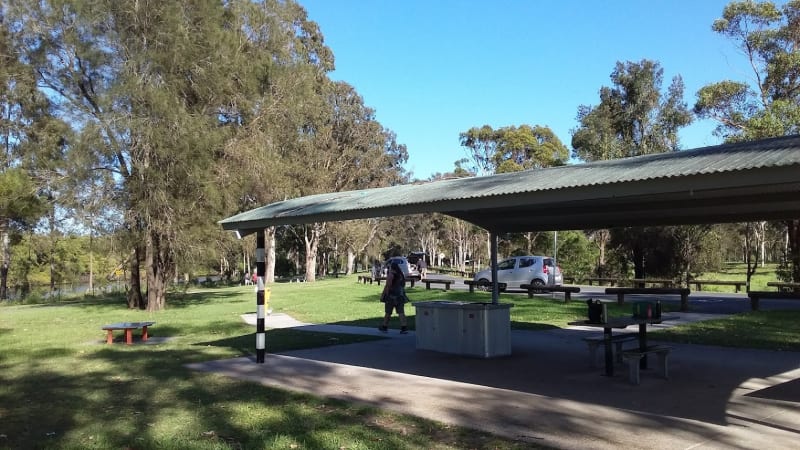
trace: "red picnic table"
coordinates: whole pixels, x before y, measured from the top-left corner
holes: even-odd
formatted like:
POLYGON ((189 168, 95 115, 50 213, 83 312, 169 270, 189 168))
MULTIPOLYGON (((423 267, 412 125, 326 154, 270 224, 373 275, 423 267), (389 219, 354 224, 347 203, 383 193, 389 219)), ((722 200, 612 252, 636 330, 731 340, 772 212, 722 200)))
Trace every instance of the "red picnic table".
POLYGON ((142 332, 141 341, 147 341, 148 337, 148 326, 152 326, 156 322, 122 322, 102 326, 102 330, 107 330, 107 344, 113 344, 113 330, 125 330, 125 342, 127 345, 131 345, 133 340, 132 337, 132 330, 135 329, 142 328, 142 332))

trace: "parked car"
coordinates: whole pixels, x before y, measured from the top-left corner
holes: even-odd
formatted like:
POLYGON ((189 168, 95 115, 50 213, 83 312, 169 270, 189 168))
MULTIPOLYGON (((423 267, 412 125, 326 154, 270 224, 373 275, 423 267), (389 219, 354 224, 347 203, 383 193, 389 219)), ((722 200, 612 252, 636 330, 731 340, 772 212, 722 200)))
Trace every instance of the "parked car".
MULTIPOLYGON (((504 260, 498 263, 498 283, 506 283, 508 289, 519 289, 521 284, 528 284, 536 286, 557 286, 563 284, 563 276, 560 268, 555 265, 552 257, 542 256, 516 256, 504 260)), ((480 281, 487 282, 492 281, 491 267, 475 273, 474 281, 480 281)))
POLYGON ((419 279, 420 275, 418 271, 415 266, 409 263, 406 257, 400 256, 394 256, 396 257, 391 257, 384 262, 383 268, 385 273, 391 264, 391 263, 396 262, 402 271, 406 279, 419 279))

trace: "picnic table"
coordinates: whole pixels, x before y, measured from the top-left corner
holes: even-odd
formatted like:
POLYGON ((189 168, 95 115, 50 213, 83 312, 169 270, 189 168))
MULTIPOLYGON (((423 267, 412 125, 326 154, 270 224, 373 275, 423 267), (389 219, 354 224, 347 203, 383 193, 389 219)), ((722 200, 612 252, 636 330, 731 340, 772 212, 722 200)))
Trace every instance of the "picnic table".
POLYGON ((629 281, 636 287, 644 287, 648 284, 655 284, 665 288, 670 288, 675 284, 674 280, 668 279, 639 278, 634 278, 629 281))
POLYGON ((618 303, 620 305, 624 304, 624 295, 679 295, 681 299, 680 306, 681 311, 688 311, 688 297, 691 291, 687 288, 638 288, 616 287, 605 288, 605 293, 609 295, 617 295, 618 303))
MULTIPOLYGON (((410 283, 410 287, 414 288, 417 278, 415 277, 409 277, 404 279, 406 283, 410 283)), ((381 276, 373 278, 377 283, 380 287, 381 281, 387 280, 387 277, 383 276, 381 276)), ((370 284, 372 284, 371 281, 370 284)))
POLYGON ((800 290, 800 283, 792 282, 768 282, 766 286, 772 287, 776 287, 780 291, 789 291, 796 290, 794 291, 800 290))
MULTIPOLYGON (((639 345, 637 350, 640 354, 640 358, 637 362, 637 369, 636 373, 638 379, 638 369, 647 369, 648 364, 647 357, 647 353, 654 352, 661 350, 668 353, 669 349, 663 350, 663 346, 656 347, 648 346, 647 339, 647 324, 659 324, 664 321, 673 320, 677 317, 671 316, 663 316, 659 318, 635 317, 617 317, 611 318, 604 323, 591 322, 587 320, 582 320, 569 322, 569 325, 578 326, 585 326, 599 328, 603 328, 604 336, 605 368, 605 375, 609 376, 613 376, 614 370, 613 349, 612 345, 614 341, 612 334, 613 329, 624 329, 632 325, 638 325, 638 339, 639 345)), ((662 361, 664 372, 666 374, 666 357, 662 361)))
POLYGON ((693 279, 688 282, 689 285, 695 285, 698 291, 702 291, 702 285, 710 285, 731 286, 735 286, 735 291, 736 293, 740 292, 741 287, 746 285, 746 281, 715 280, 701 280, 693 279))
POLYGON ((449 290, 450 286, 454 281, 449 279, 431 278, 424 278, 419 281, 426 284, 426 290, 431 290, 431 284, 444 284, 444 290, 447 291, 449 290))
POLYGON ((583 281, 588 283, 589 286, 591 286, 593 282, 597 282, 599 286, 609 282, 612 287, 620 281, 616 278, 599 277, 595 277, 593 278, 584 278, 583 281))
POLYGON ((564 293, 564 302, 567 303, 571 300, 571 293, 580 293, 580 287, 564 285, 560 286, 541 286, 526 284, 521 284, 520 288, 528 291, 528 298, 532 298, 535 293, 559 292, 564 293))
POLYGON ((142 328, 142 332, 141 341, 148 341, 148 327, 154 325, 156 322, 121 322, 102 326, 100 329, 107 330, 107 337, 106 344, 113 344, 113 330, 124 330, 125 334, 125 342, 127 345, 131 345, 133 341, 132 336, 132 330, 135 329, 142 328))

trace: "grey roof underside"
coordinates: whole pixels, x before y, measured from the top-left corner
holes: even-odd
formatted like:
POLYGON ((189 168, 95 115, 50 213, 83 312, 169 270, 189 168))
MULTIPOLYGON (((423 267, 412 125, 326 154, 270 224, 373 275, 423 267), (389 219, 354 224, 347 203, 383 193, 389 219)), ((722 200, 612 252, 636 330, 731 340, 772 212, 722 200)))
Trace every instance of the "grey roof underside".
POLYGON ((491 231, 501 232, 601 228, 620 226, 684 224, 800 218, 800 135, 772 139, 621 159, 487 176, 306 196, 275 203, 238 214, 220 221, 225 230, 237 230, 242 236, 272 226, 438 212, 469 221, 491 231))

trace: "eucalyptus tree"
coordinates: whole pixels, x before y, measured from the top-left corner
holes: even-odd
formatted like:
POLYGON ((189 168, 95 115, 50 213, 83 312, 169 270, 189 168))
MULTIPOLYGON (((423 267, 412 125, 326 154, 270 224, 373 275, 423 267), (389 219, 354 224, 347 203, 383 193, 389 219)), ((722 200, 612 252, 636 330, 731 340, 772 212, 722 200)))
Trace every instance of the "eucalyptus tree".
MULTIPOLYGON (((473 172, 480 175, 515 172, 535 168, 542 168, 565 165, 569 158, 569 151, 566 147, 549 127, 537 125, 533 126, 524 124, 519 126, 506 126, 495 130, 488 125, 472 128, 460 134, 461 145, 467 148, 473 164, 473 172)), ((527 241, 529 250, 539 233, 528 232, 523 235, 527 241)), ((486 238, 486 252, 489 253, 490 242, 488 232, 486 238)), ((456 170, 462 170, 463 160, 456 163, 456 170)))
POLYGON ((537 125, 533 126, 524 124, 519 126, 510 126, 494 129, 488 125, 480 127, 474 127, 460 134, 460 141, 462 146, 466 147, 474 167, 474 172, 480 175, 496 173, 514 172, 527 169, 549 167, 566 164, 569 157, 569 151, 549 127, 537 125))
MULTIPOLYGON (((375 119, 374 110, 364 105, 363 100, 353 87, 343 82, 330 82, 323 85, 325 97, 321 108, 308 125, 307 133, 285 162, 284 166, 294 183, 296 195, 305 195, 391 185, 401 181, 400 169, 408 157, 406 147, 397 143, 394 133, 386 129, 375 119)), ((306 248, 306 281, 315 280, 316 255, 320 239, 326 232, 326 223, 314 223, 306 226, 302 237, 306 248)))
MULTIPOLYGON (((580 105, 578 113, 579 126, 572 131, 573 156, 585 161, 603 160, 680 150, 678 131, 692 122, 691 113, 683 100, 684 85, 680 76, 675 76, 662 94, 663 70, 658 62, 646 59, 638 62, 617 62, 611 76, 612 86, 602 86, 599 92, 600 101, 596 106, 580 105)), ((635 277, 643 278, 645 274, 645 258, 651 253, 650 266, 660 272, 665 270, 661 267, 655 266, 651 256, 658 255, 662 258, 669 258, 661 249, 651 247, 660 242, 652 236, 663 236, 665 231, 637 228, 612 230, 607 241, 605 233, 593 233, 601 238, 599 243, 602 250, 606 241, 614 242, 633 260, 635 277)))
MULTIPOLYGON (((323 86, 327 81, 327 73, 334 68, 333 54, 325 44, 317 24, 309 20, 304 9, 295 2, 270 0, 265 2, 234 1, 234 16, 238 21, 237 29, 246 30, 241 49, 245 57, 240 63, 241 71, 240 92, 228 116, 227 124, 238 129, 224 148, 224 163, 215 167, 228 215, 298 195, 299 181, 295 179, 291 167, 304 157, 299 154, 306 143, 315 115, 324 108, 323 86)), ((276 235, 283 234, 272 226, 265 229, 266 241, 266 281, 273 281, 276 262, 276 235)), ((246 247, 251 243, 245 239, 242 244, 246 247)), ((294 226, 283 231, 295 231, 294 226)))
POLYGON ((599 90, 600 102, 594 106, 580 105, 577 118, 580 126, 572 131, 573 156, 584 161, 595 161, 679 150, 678 131, 692 122, 692 116, 683 99, 684 85, 680 76, 675 76, 668 87, 666 93, 662 94, 663 70, 657 61, 643 60, 639 62, 617 62, 611 76, 612 86, 604 86, 599 90))
MULTIPOLYGON (((800 133, 800 19, 800 0, 791 0, 780 6, 770 1, 733 1, 723 9, 722 17, 713 23, 712 30, 732 41, 745 57, 752 74, 749 81, 724 80, 705 86, 698 91, 694 110, 699 117, 712 119, 718 122, 715 134, 731 142, 795 134, 800 133)), ((789 269, 782 275, 787 280, 800 281, 800 220, 790 220, 785 222, 787 240, 786 265, 789 269)))
POLYGON ((40 191, 41 185, 38 181, 34 170, 38 161, 46 160, 49 155, 45 153, 47 143, 53 135, 47 132, 46 127, 55 125, 55 120, 49 114, 49 103, 43 94, 37 90, 34 68, 20 60, 14 43, 18 29, 7 16, 7 5, 0 3, 0 115, 0 137, 3 150, 0 154, 0 300, 8 299, 7 285, 12 256, 11 248, 12 234, 33 226, 45 212, 45 205, 40 191))
POLYGON ((164 307, 166 285, 174 274, 176 254, 183 246, 185 233, 201 224, 210 224, 209 212, 219 209, 210 171, 228 131, 219 124, 237 87, 236 30, 230 27, 230 3, 180 1, 176 2, 56 1, 21 0, 8 6, 23 35, 19 42, 24 61, 35 67, 39 84, 60 107, 60 113, 84 136, 94 135, 96 144, 83 147, 82 159, 97 170, 113 173, 119 202, 116 206, 123 213, 132 251, 129 305, 156 310, 164 307), (147 298, 145 302, 139 282, 139 260, 146 262, 147 298))

